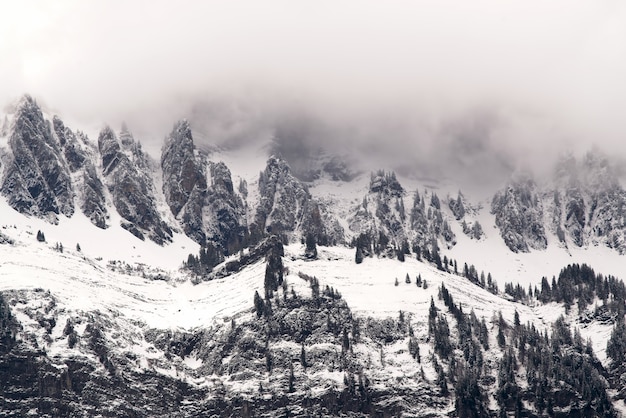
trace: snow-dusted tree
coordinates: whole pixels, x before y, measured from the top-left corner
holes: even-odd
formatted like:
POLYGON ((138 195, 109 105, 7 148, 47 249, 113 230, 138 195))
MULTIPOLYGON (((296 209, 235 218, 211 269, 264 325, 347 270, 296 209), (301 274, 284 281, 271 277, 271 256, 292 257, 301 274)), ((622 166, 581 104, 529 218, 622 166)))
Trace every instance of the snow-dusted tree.
POLYGON ((317 259, 318 254, 317 251, 317 247, 315 235, 312 233, 308 233, 306 236, 306 242, 305 257, 309 259, 317 259))

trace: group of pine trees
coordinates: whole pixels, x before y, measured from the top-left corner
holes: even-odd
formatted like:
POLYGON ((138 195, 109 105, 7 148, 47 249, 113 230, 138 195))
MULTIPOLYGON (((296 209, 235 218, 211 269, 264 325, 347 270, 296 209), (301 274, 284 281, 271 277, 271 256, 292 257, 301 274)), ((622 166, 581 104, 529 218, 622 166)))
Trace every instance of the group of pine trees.
POLYGON ((528 291, 518 284, 506 283, 505 288, 505 293, 511 296, 516 302, 529 303, 534 300, 544 304, 552 302, 562 303, 568 312, 575 303, 579 314, 584 313, 588 306, 595 304, 594 315, 601 316, 608 316, 612 318, 623 316, 625 312, 626 300, 626 287, 623 281, 611 275, 607 276, 596 274, 592 268, 585 264, 570 264, 562 269, 557 277, 552 277, 550 282, 545 276, 541 280, 540 286, 529 286, 528 291))
POLYGON ((189 254, 187 260, 184 264, 184 266, 199 275, 207 274, 213 270, 213 268, 224 261, 224 255, 217 245, 216 245, 211 242, 209 242, 201 248, 198 255, 189 254))
MULTIPOLYGON (((509 326, 500 313, 494 323, 497 327, 497 341, 503 355, 497 366, 497 377, 495 397, 502 416, 525 416, 529 411, 525 410, 529 405, 540 414, 553 415, 557 408, 576 408, 578 416, 616 416, 607 393, 606 373, 593 353, 590 341, 584 341, 578 331, 573 333, 563 317, 556 320, 552 327, 551 333, 538 331, 533 324, 522 324, 516 311, 513 324, 509 326)), ((452 339, 448 322, 444 314, 439 313, 432 299, 429 314, 429 337, 433 340, 434 352, 444 364, 433 356, 433 363, 437 376, 436 383, 443 396, 449 392, 449 384, 454 386, 456 412, 458 416, 476 417, 489 416, 489 402, 485 385, 491 378, 485 375, 483 352, 489 349, 489 331, 484 318, 479 321, 473 311, 467 314, 456 304, 448 290, 442 284, 439 295, 455 320, 457 327, 457 342, 452 339), (447 374, 444 366, 447 362, 447 374)), ((608 347, 607 354, 617 362, 626 361, 626 326, 622 321, 616 328, 616 343, 608 347)))
MULTIPOLYGON (((46 242, 46 238, 44 233, 40 230, 38 230, 36 234, 36 240, 39 242, 46 242)), ((54 247, 55 251, 62 253, 64 252, 64 247, 62 243, 58 242, 56 242, 54 247)), ((76 249, 77 253, 82 251, 81 247, 79 243, 77 243, 76 245, 76 249)))

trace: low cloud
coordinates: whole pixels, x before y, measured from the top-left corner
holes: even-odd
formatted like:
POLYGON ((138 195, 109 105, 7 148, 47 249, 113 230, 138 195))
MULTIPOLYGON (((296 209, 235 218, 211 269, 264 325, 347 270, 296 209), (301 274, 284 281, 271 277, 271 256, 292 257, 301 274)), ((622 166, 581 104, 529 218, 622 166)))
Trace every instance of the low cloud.
POLYGON ((192 118, 201 140, 214 143, 245 140, 278 133, 299 140, 359 149, 387 151, 389 159, 397 161, 480 171, 508 170, 512 164, 541 165, 565 147, 581 151, 595 144, 617 155, 625 155, 626 109, 626 6, 616 1, 543 1, 507 2, 492 0, 296 2, 138 1, 87 2, 69 0, 57 2, 36 1, 12 2, 0 16, 0 101, 5 103, 27 91, 76 124, 119 123, 125 119, 145 141, 161 141, 177 118, 192 118))

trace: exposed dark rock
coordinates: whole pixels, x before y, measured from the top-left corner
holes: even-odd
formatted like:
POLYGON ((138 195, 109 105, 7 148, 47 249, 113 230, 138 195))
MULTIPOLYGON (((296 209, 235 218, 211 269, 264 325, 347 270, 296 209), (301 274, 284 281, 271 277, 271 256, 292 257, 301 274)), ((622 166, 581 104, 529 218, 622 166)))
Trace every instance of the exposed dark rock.
POLYGON ((84 135, 80 132, 76 133, 64 125, 63 121, 56 116, 53 119, 53 127, 62 149, 69 168, 72 173, 82 171, 82 175, 76 177, 78 181, 74 185, 74 187, 80 197, 81 210, 91 221, 96 226, 103 229, 107 227, 108 213, 106 206, 106 200, 104 192, 104 187, 95 167, 94 162, 96 157, 92 149, 87 146, 84 135))
POLYGON ((103 229, 107 227, 108 213, 106 206, 106 201, 104 191, 104 186, 97 173, 96 169, 91 161, 85 165, 82 180, 83 184, 81 209, 86 216, 90 219, 92 223, 98 227, 103 229))
POLYGON ((448 206, 457 220, 463 219, 465 215, 465 207, 463 201, 463 196, 459 190, 457 198, 455 199, 450 198, 448 202, 448 206))
POLYGON ((204 167, 197 159, 194 152, 195 150, 191 130, 187 121, 182 121, 177 123, 164 146, 161 158, 161 164, 163 171, 163 190, 167 202, 173 214, 177 217, 190 198, 191 194, 194 189, 198 189, 203 192, 207 187, 204 167))
POLYGON ((12 153, 11 158, 5 168, 5 174, 1 190, 2 194, 7 197, 9 203, 13 208, 22 213, 42 217, 50 217, 56 221, 56 215, 61 214, 70 217, 74 211, 72 186, 69 171, 61 152, 60 145, 53 136, 50 124, 45 121, 41 110, 35 101, 29 96, 25 96, 19 103, 9 136, 9 143, 12 153))
POLYGON ((70 129, 65 126, 63 122, 58 116, 53 116, 53 127, 62 149, 69 168, 71 172, 75 172, 82 168, 87 158, 85 151, 82 149, 76 136, 70 129))
POLYGON ((245 219, 245 213, 243 201, 234 191, 230 171, 223 162, 210 163, 210 171, 211 185, 206 191, 206 195, 204 199, 204 208, 208 209, 211 218, 205 217, 204 226, 208 239, 219 244, 227 254, 232 254, 245 247, 247 243, 248 232, 245 219))
POLYGON ((190 127, 185 120, 176 124, 163 149, 161 164, 163 171, 163 190, 168 204, 173 214, 178 218, 185 233, 197 242, 204 245, 208 242, 216 243, 227 254, 235 253, 246 245, 248 232, 246 222, 244 203, 234 190, 230 169, 222 162, 208 162, 196 152, 190 127), (206 181, 209 174, 210 184, 206 181))
POLYGON ((277 234, 285 241, 289 241, 289 236, 296 232, 300 232, 303 236, 309 233, 315 235, 317 243, 335 243, 343 241, 343 230, 337 221, 328 214, 323 205, 313 199, 307 189, 291 172, 289 165, 283 159, 273 156, 268 159, 266 168, 259 176, 259 187, 260 199, 253 222, 250 226, 251 242, 257 242, 266 234, 277 234))
POLYGON ((531 249, 541 250, 547 248, 547 241, 545 233, 543 217, 543 207, 534 180, 525 175, 521 175, 506 186, 505 190, 499 192, 493 197, 491 210, 495 217, 495 221, 506 244, 513 252, 527 252, 531 249))
POLYGON ((161 218, 156 206, 155 191, 150 172, 140 168, 145 157, 139 148, 135 148, 135 153, 130 155, 123 151, 117 138, 111 128, 107 127, 101 131, 98 140, 98 147, 102 157, 103 171, 107 185, 118 213, 124 220, 121 225, 135 236, 143 240, 145 236, 158 244, 163 244, 172 241, 172 230, 161 218))
POLYGON ((560 240, 565 242, 567 237, 575 245, 581 247, 588 244, 601 244, 615 249, 621 253, 626 252, 626 228, 623 220, 626 215, 626 192, 621 186, 614 169, 609 162, 607 158, 595 150, 585 155, 581 162, 570 155, 565 157, 557 163, 554 191, 554 225, 560 240))

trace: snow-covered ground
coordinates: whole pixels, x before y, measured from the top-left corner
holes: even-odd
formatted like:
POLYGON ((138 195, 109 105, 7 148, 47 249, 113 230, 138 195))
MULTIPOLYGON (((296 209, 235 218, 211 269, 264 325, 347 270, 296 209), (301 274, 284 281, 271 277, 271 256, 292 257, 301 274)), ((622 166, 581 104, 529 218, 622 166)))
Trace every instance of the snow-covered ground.
MULTIPOLYGON (((513 324, 515 311, 519 313, 521 323, 532 322, 538 329, 550 331, 552 323, 562 314, 575 327, 577 312, 574 308, 567 316, 563 306, 554 303, 529 306, 494 295, 462 277, 439 271, 433 266, 408 257, 403 264, 394 259, 365 258, 362 264, 354 264, 354 249, 335 247, 318 247, 319 259, 313 261, 302 258, 305 249, 300 245, 292 245, 286 248, 286 258, 293 260, 285 262, 293 275, 300 272, 317 277, 320 281, 321 286, 330 285, 339 291, 354 313, 364 317, 371 316, 380 318, 391 317, 397 318, 400 311, 412 316, 412 323, 418 333, 425 336, 428 332, 427 321, 431 297, 442 312, 448 311, 438 296, 442 283, 467 314, 473 309, 478 318, 484 317, 490 327, 496 327, 497 313, 502 312, 503 317, 508 323, 513 324), (427 282, 427 290, 416 285, 417 275, 427 282), (412 283, 405 283, 407 273, 412 283), (394 285, 397 278, 398 286, 394 285)), ((612 329, 611 324, 600 324, 594 321, 578 328, 583 338, 591 340, 594 350, 601 361, 606 362, 606 343, 612 329)))
MULTIPOLYGON (((548 246, 546 250, 532 250, 528 253, 514 253, 505 244, 495 224, 495 216, 490 213, 490 200, 470 201, 472 209, 466 211, 465 221, 471 225, 475 220, 481 224, 485 236, 479 240, 473 239, 463 233, 461 221, 455 220, 447 204, 447 196, 456 198, 458 190, 454 186, 445 182, 435 183, 413 178, 397 176, 405 191, 405 206, 408 210, 417 190, 423 198, 425 189, 435 193, 441 198, 442 209, 456 238, 456 245, 449 249, 441 248, 441 255, 458 261, 459 267, 466 263, 475 265, 478 272, 491 273, 502 290, 506 282, 521 283, 526 289, 529 284, 539 285, 543 276, 550 278, 558 275, 562 268, 573 263, 586 263, 597 271, 607 275, 622 277, 626 271, 625 258, 616 251, 603 245, 596 246, 590 245, 582 248, 572 245, 567 248, 560 242, 552 231, 546 231, 548 246)), ((333 182, 326 178, 313 183, 310 189, 313 196, 324 201, 340 221, 348 236, 348 241, 352 234, 345 222, 349 214, 354 212, 368 192, 370 173, 364 172, 351 182, 333 182)))
MULTIPOLYGON (((194 285, 189 281, 146 279, 134 272, 130 275, 114 272, 109 269, 105 260, 97 260, 66 245, 63 253, 56 251, 54 243, 37 243, 33 233, 30 244, 0 245, 0 290, 25 289, 39 288, 50 291, 60 304, 71 311, 88 311, 117 312, 128 318, 156 328, 190 328, 208 326, 218 319, 230 317, 252 305, 252 296, 257 289, 262 289, 265 266, 261 261, 230 277, 194 285)), ((10 229, 2 230, 5 235, 13 236, 10 229)), ((174 271, 170 273, 175 276, 180 273, 174 271)))
POLYGON ((25 216, 14 210, 7 204, 4 197, 0 197, 0 225, 1 231, 27 247, 36 242, 36 235, 39 230, 43 232, 48 243, 52 245, 60 242, 65 249, 75 249, 78 243, 82 252, 91 258, 100 258, 106 261, 113 260, 121 260, 131 264, 141 263, 154 267, 166 269, 174 269, 180 267, 190 253, 197 254, 199 249, 199 245, 180 232, 174 236, 173 243, 161 247, 150 240, 142 241, 120 227, 120 218, 114 208, 110 208, 110 227, 104 230, 96 227, 89 220, 80 210, 76 210, 71 219, 60 214, 58 224, 55 225, 39 218, 25 216))
MULTIPOLYGON (((0 245, 0 289, 41 288, 48 290, 71 310, 85 311, 114 309, 131 318, 159 328, 179 327, 187 329, 206 325, 215 320, 227 318, 252 307, 252 294, 263 287, 264 263, 260 261, 229 277, 193 285, 177 270, 188 254, 197 252, 197 245, 183 235, 177 235, 173 244, 162 247, 148 241, 141 241, 114 223, 107 231, 96 228, 79 212, 70 219, 62 217, 58 225, 52 225, 40 219, 26 217, 3 205, 1 232, 16 241, 16 245, 0 245), (130 275, 114 272, 107 266, 111 260, 120 260, 132 267, 141 264, 162 269, 172 280, 149 280, 134 272, 130 275), (36 242, 36 230, 45 231, 47 243, 36 242), (66 251, 60 253, 54 249, 57 242, 62 243, 66 251), (76 243, 81 245, 81 253, 75 250, 76 243)), ((292 272, 287 277, 289 284, 298 287, 308 286, 297 276, 298 272, 318 277, 323 287, 329 285, 339 290, 353 311, 364 316, 397 317, 400 310, 414 314, 420 323, 425 323, 431 297, 439 304, 437 293, 443 282, 457 302, 489 320, 500 310, 509 322, 517 309, 523 322, 530 321, 537 325, 550 323, 563 313, 562 308, 555 305, 531 307, 511 302, 477 287, 464 278, 442 272, 409 256, 403 264, 393 259, 366 258, 361 265, 354 264, 354 250, 343 247, 319 247, 319 260, 310 261, 302 258, 304 247, 298 243, 286 247, 285 265, 292 272), (417 287, 415 283, 418 274, 428 283, 428 289, 417 287), (407 273, 412 283, 404 283, 407 273)), ((505 281, 538 283, 542 274, 556 273, 569 262, 588 262, 602 273, 619 270, 620 256, 596 247, 578 251, 589 258, 568 255, 560 247, 526 254, 513 254, 499 240, 487 239, 476 242, 459 233, 458 240, 466 240, 447 253, 453 257, 475 263, 480 272, 482 261, 499 282, 502 290, 505 281)), ((594 338, 593 342, 606 340, 611 327, 599 331, 604 338, 594 338)), ((593 336, 595 329, 583 328, 583 337, 593 336)), ((602 355, 605 347, 598 343, 598 354, 602 355)))

